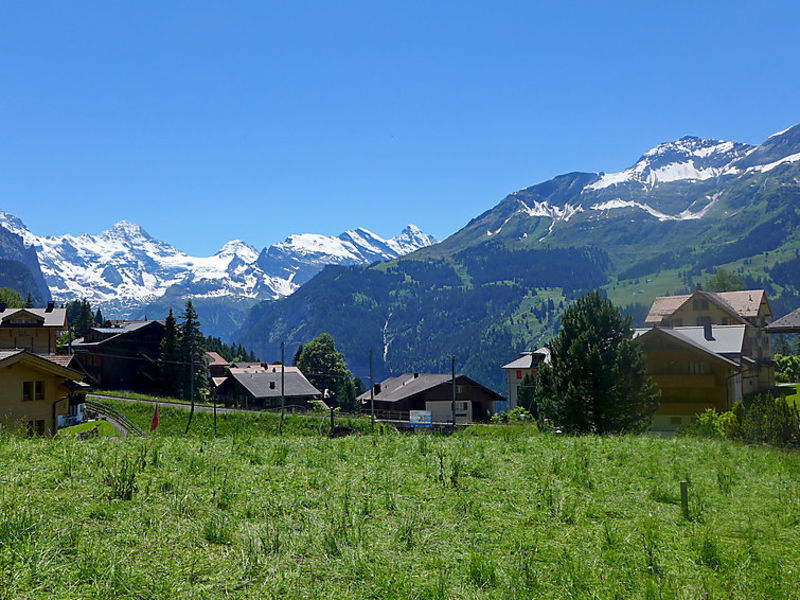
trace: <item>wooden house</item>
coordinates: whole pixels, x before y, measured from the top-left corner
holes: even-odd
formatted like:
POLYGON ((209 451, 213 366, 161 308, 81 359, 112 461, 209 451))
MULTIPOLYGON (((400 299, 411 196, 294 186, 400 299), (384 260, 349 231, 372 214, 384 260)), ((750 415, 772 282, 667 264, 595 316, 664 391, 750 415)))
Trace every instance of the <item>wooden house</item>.
POLYGON ((120 389, 147 392, 159 389, 159 373, 157 361, 160 353, 160 346, 165 327, 163 321, 117 321, 111 323, 110 327, 93 327, 84 338, 79 339, 71 344, 77 363, 86 374, 93 385, 106 389, 120 389))
POLYGON ((46 308, 14 308, 10 309, 0 304, 0 349, 23 349, 36 354, 55 354, 58 335, 67 328, 66 319, 66 308, 55 308, 54 302, 49 302, 46 308))
POLYGON ((291 408, 307 409, 312 401, 321 398, 321 392, 310 383, 298 368, 288 366, 283 369, 278 365, 261 366, 249 365, 240 368, 230 367, 225 378, 214 378, 217 399, 227 406, 234 406, 249 409, 271 409, 280 408, 282 396, 285 406, 291 408))
MULTIPOLYGON (((453 417, 452 403, 453 395, 453 377, 448 374, 409 373, 387 379, 374 385, 374 402, 376 417, 399 420, 408 420, 410 410, 427 410, 433 413, 434 422, 451 422, 453 417)), ((468 422, 486 420, 496 412, 497 403, 504 407, 505 398, 464 375, 456 375, 456 422, 468 422)), ((369 390, 358 397, 365 409, 369 411, 371 394, 369 390)))

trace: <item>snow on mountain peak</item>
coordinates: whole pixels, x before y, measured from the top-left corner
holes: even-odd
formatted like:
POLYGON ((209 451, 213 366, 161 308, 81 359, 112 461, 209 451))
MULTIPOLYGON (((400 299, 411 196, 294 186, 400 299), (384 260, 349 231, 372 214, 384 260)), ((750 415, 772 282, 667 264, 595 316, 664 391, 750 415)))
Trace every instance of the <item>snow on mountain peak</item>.
POLYGON ((416 238, 396 248, 364 227, 349 231, 337 237, 314 234, 295 234, 261 253, 241 240, 230 240, 212 256, 202 257, 191 256, 164 242, 152 237, 138 224, 123 220, 98 235, 35 236, 16 216, 0 211, 0 225, 23 237, 26 244, 35 248, 47 283, 56 301, 85 298, 93 303, 122 317, 134 314, 137 308, 164 296, 170 288, 178 288, 186 297, 278 298, 290 294, 327 264, 362 264, 395 258, 427 244, 428 236, 421 232, 415 233, 416 238), (262 255, 270 258, 262 263, 262 255))
POLYGON ((599 173, 599 179, 585 186, 584 191, 595 191, 626 183, 635 183, 645 188, 652 188, 658 183, 686 180, 702 180, 736 172, 730 166, 732 162, 745 155, 753 147, 742 143, 701 138, 693 136, 686 136, 678 140, 659 144, 649 150, 631 167, 623 171, 614 173, 599 173))
POLYGON ((139 225, 126 220, 121 220, 105 231, 100 234, 100 237, 111 239, 152 239, 150 235, 139 225))

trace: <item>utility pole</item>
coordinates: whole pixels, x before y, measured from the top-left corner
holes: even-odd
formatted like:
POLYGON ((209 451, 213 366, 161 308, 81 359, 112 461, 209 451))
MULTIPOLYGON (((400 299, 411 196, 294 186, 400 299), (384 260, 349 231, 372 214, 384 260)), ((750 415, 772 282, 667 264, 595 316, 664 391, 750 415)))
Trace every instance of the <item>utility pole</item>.
POLYGON ((454 355, 451 357, 452 361, 452 425, 455 432, 456 426, 456 394, 457 390, 456 385, 455 357, 454 355))
POLYGON ((373 368, 373 351, 374 350, 370 349, 369 354, 370 378, 370 399, 371 421, 371 433, 375 434, 374 433, 375 423, 374 400, 374 391, 373 368))
POLYGON ((214 438, 217 439, 217 395, 216 388, 214 388, 212 397, 213 399, 213 407, 214 429, 214 438))
POLYGON ((285 401, 285 391, 284 387, 285 381, 285 342, 281 341, 281 416, 279 430, 279 434, 282 435, 282 430, 284 421, 285 401))
POLYGON ((191 405, 189 418, 186 425, 185 435, 188 434, 192 420, 193 415, 195 407, 194 388, 194 353, 192 348, 192 354, 190 362, 189 383, 191 405))

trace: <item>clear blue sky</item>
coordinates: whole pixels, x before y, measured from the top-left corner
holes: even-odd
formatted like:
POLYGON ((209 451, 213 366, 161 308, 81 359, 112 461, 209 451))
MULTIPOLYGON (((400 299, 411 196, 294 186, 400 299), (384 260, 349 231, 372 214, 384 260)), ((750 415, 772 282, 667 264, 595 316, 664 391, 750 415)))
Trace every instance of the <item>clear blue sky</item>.
POLYGON ((260 247, 301 231, 334 234, 361 224, 388 238, 410 221, 442 239, 513 191, 570 170, 613 171, 627 167, 652 145, 688 134, 758 143, 773 132, 800 122, 800 8, 796 2, 634 2, 617 4, 550 2, 373 2, 325 3, 170 2, 82 3, 11 1, 0 4, 0 208, 19 215, 35 233, 98 232, 124 217, 191 254, 210 254, 229 239, 240 238, 260 247))

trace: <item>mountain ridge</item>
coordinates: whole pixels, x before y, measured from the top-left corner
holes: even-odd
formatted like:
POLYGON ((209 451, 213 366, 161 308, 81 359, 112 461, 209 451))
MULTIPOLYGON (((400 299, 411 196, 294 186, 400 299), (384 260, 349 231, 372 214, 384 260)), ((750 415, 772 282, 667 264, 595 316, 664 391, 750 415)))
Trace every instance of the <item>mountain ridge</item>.
POLYGON ((271 304, 259 303, 252 309, 235 339, 271 358, 283 340, 290 350, 325 330, 333 335, 356 372, 365 373, 367 349, 374 348, 377 377, 404 372, 447 370, 447 357, 457 355, 461 371, 502 391, 502 376, 497 365, 546 342, 556 332, 562 310, 576 295, 597 287, 635 316, 642 313, 656 295, 688 290, 722 266, 740 274, 748 285, 767 288, 776 313, 800 303, 800 125, 795 125, 754 145, 688 136, 650 148, 630 167, 614 174, 571 172, 511 193, 440 243, 374 267, 328 267, 302 287, 299 293, 271 304))

